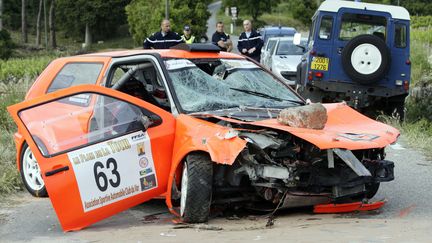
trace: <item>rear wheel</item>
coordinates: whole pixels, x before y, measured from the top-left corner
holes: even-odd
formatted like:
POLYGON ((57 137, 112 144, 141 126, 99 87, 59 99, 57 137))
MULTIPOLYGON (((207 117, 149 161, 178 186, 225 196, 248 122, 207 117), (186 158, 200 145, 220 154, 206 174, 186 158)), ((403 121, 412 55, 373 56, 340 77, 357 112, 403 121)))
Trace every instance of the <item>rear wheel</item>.
POLYGON ((192 154, 187 156, 186 162, 184 163, 182 175, 181 187, 180 213, 184 222, 193 223, 200 223, 205 222, 208 220, 212 195, 212 179, 213 175, 212 162, 208 154, 192 154))
POLYGON ((20 159, 20 166, 21 170, 20 171, 21 177, 25 187, 33 196, 38 197, 44 197, 48 196, 38 163, 35 158, 33 153, 29 147, 26 143, 24 143, 21 154, 20 159))

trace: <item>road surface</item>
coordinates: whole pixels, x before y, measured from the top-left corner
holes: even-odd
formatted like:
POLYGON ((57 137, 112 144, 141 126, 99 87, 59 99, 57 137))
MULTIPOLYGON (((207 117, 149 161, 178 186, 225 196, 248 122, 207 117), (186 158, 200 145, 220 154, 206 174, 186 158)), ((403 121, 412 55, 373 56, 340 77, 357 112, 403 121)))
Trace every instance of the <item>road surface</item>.
POLYGON ((208 224, 187 226, 177 225, 172 222, 173 216, 169 214, 163 201, 152 201, 141 205, 107 219, 80 231, 76 232, 63 233, 52 208, 49 199, 37 199, 24 192, 7 198, 0 203, 0 242, 20 241, 25 242, 162 242, 191 242, 205 239, 206 242, 219 242, 223 241, 240 242, 260 241, 265 242, 374 242, 430 242, 430 231, 432 227, 432 208, 430 204, 432 200, 432 162, 426 158, 419 152, 412 149, 404 148, 403 142, 387 149, 387 159, 395 162, 395 181, 383 184, 375 199, 387 198, 388 202, 381 210, 374 212, 320 215, 311 214, 310 209, 297 209, 278 212, 273 227, 265 227, 268 220, 265 215, 219 216, 213 216, 208 224))

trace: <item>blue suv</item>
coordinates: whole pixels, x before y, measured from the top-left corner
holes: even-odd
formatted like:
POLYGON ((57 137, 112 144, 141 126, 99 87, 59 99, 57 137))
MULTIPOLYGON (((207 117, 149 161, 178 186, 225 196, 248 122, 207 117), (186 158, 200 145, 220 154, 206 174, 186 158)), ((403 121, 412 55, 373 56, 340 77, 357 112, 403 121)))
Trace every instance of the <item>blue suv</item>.
POLYGON ((373 113, 379 110, 389 113, 397 112, 400 117, 404 117, 404 101, 409 89, 411 68, 409 35, 410 15, 405 8, 397 6, 345 1, 326 0, 322 3, 313 17, 306 52, 297 68, 297 89, 299 93, 315 102, 337 102, 344 101, 355 108, 367 114, 373 113))

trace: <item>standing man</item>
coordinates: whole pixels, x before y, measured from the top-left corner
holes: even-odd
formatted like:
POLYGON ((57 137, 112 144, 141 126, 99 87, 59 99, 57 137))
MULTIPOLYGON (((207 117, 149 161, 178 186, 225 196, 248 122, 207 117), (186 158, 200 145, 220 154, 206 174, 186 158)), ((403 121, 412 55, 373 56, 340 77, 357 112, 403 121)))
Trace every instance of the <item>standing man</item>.
POLYGON ((175 32, 172 32, 170 26, 170 21, 166 19, 164 19, 161 23, 161 30, 158 32, 153 33, 153 34, 144 41, 143 46, 144 49, 168 49, 171 47, 183 42, 182 38, 175 32))
POLYGON ((238 49, 240 53, 253 59, 259 63, 260 61, 261 49, 263 45, 263 41, 260 34, 254 30, 253 31, 251 21, 247 20, 243 20, 243 24, 245 32, 241 33, 241 34, 238 41, 238 49))
POLYGON ((233 47, 232 42, 230 39, 230 36, 225 33, 224 30, 224 26, 223 22, 218 22, 216 26, 216 32, 213 34, 212 39, 212 43, 220 48, 221 48, 222 51, 226 51, 230 52, 231 51, 233 47))
POLYGON ((185 25, 183 31, 183 35, 181 37, 183 41, 187 44, 197 43, 197 40, 194 35, 191 34, 191 29, 189 25, 185 25))

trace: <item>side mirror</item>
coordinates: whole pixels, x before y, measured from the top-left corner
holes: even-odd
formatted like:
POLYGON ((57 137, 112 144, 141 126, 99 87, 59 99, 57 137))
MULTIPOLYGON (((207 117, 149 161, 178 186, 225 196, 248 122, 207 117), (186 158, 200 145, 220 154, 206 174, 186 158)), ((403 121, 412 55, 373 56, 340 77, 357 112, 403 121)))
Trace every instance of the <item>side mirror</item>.
POLYGON ((295 33, 294 36, 293 40, 293 44, 297 46, 301 44, 301 33, 295 33))
POLYGON ((293 39, 293 44, 302 49, 303 53, 306 51, 306 47, 299 44, 301 44, 301 33, 295 33, 293 39))

